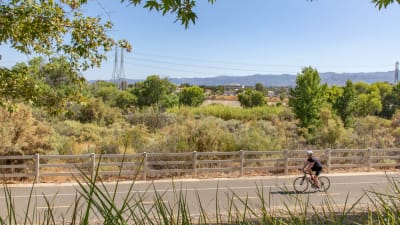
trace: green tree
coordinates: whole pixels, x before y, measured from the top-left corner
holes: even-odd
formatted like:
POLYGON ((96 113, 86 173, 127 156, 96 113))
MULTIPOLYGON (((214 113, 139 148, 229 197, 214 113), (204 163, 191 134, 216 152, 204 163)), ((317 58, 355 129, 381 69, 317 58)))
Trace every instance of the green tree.
POLYGON ((255 86, 255 90, 262 92, 264 94, 268 93, 267 92, 267 89, 265 87, 262 83, 256 83, 255 86))
POLYGON ((181 90, 179 94, 179 103, 183 105, 192 106, 198 106, 202 104, 204 100, 204 90, 201 88, 197 86, 193 86, 189 87, 185 87, 182 89, 181 90))
POLYGON ((117 107, 125 111, 128 111, 130 108, 135 106, 137 102, 137 97, 134 95, 133 95, 131 91, 127 90, 122 90, 124 91, 119 91, 118 94, 115 99, 115 107, 117 107))
POLYGON ((327 89, 327 102, 332 105, 334 105, 337 100, 341 95, 342 97, 343 92, 343 88, 335 85, 333 85, 327 89))
POLYGON ((316 125, 319 119, 321 107, 326 103, 326 94, 327 85, 320 85, 321 80, 319 74, 317 70, 310 67, 306 67, 297 76, 296 81, 296 87, 290 90, 289 106, 291 106, 296 116, 300 120, 299 126, 308 129, 311 125, 316 125))
POLYGON ((0 68, 1 77, 0 80, 0 105, 5 106, 12 110, 14 103, 20 101, 26 101, 35 106, 44 107, 53 113, 58 113, 64 110, 69 103, 83 100, 86 93, 83 91, 85 86, 84 79, 76 72, 65 58, 52 58, 48 61, 43 60, 43 58, 34 58, 27 63, 19 63, 10 69, 0 68))
POLYGON ((376 82, 370 85, 373 87, 376 87, 377 88, 382 99, 387 95, 391 93, 393 88, 394 87, 390 84, 386 82, 376 82))
POLYGON ((378 114, 379 116, 387 119, 391 119, 394 114, 400 107, 400 84, 397 84, 393 86, 390 86, 391 90, 385 90, 385 94, 381 94, 382 106, 382 111, 378 114))
POLYGON ((139 107, 150 106, 166 107, 165 100, 169 100, 168 95, 171 95, 176 88, 177 87, 173 84, 166 78, 161 79, 158 75, 153 75, 148 77, 147 77, 145 81, 135 83, 134 87, 131 92, 137 97, 137 104, 139 107))
POLYGON ((399 5, 400 4, 400 0, 372 0, 372 3, 374 3, 376 7, 380 8, 378 9, 386 8, 391 4, 395 3, 396 1, 399 5))
POLYGON ((247 88, 240 90, 238 94, 238 99, 242 107, 247 108, 260 106, 264 106, 266 103, 266 101, 263 93, 259 91, 253 89, 247 88))
POLYGON ((358 82, 354 85, 357 94, 356 97, 357 98, 355 108, 355 115, 360 117, 364 117, 370 115, 375 115, 381 112, 382 110, 382 103, 380 93, 378 87, 364 82, 358 82))
MULTIPOLYGON (((1 29, 0 36, 0 44, 8 44, 16 50, 24 54, 31 54, 49 56, 65 56, 75 71, 84 70, 95 66, 99 66, 106 57, 106 52, 111 50, 114 45, 118 45, 130 51, 132 46, 125 40, 115 41, 108 34, 113 24, 109 21, 102 21, 100 17, 86 16, 80 9, 88 0, 9 0, 0 2, 0 12, 1 16, 0 25, 1 29)), ((11 110, 15 100, 28 102, 36 105, 41 104, 42 93, 49 93, 48 87, 42 85, 31 77, 27 70, 17 70, 0 68, 0 104, 11 110)), ((192 0, 185 1, 177 0, 160 1, 154 0, 122 0, 119 2, 128 2, 134 5, 141 5, 145 8, 158 11, 163 14, 171 13, 176 15, 176 21, 180 21, 187 29, 190 23, 195 23, 197 16, 193 9, 196 7, 196 1, 192 0)), ((62 104, 52 104, 47 107, 52 110, 57 106, 62 107, 62 104)), ((55 102, 67 102, 67 100, 58 98, 55 102)), ((216 0, 208 0, 211 4, 216 0)))
POLYGON ((79 75, 79 74, 65 57, 56 57, 50 58, 47 63, 43 58, 35 58, 29 62, 30 67, 31 65, 32 74, 35 74, 46 83, 52 87, 58 89, 64 89, 72 86, 76 86, 78 88, 81 83, 85 82, 85 79, 79 75))
POLYGON ((341 119, 345 127, 347 127, 351 126, 355 110, 356 102, 356 91, 353 85, 351 80, 347 80, 349 81, 346 81, 346 85, 343 89, 343 94, 337 98, 333 105, 333 108, 337 113, 341 119))
POLYGON ((118 88, 115 83, 104 81, 98 81, 90 85, 90 89, 93 96, 97 98, 102 98, 103 102, 109 105, 114 105, 116 100, 116 96, 118 96, 119 92, 120 92, 118 88))
MULTIPOLYGON (((176 21, 180 21, 187 29, 190 23, 195 23, 197 16, 193 9, 196 7, 196 0, 184 0, 186 1, 178 0, 140 0, 121 0, 121 2, 129 2, 135 5, 140 4, 144 2, 144 7, 153 10, 160 12, 164 15, 169 12, 176 15, 176 21)), ((208 0, 209 3, 213 3, 217 0, 208 0)), ((88 0, 80 0, 85 2, 88 0)))

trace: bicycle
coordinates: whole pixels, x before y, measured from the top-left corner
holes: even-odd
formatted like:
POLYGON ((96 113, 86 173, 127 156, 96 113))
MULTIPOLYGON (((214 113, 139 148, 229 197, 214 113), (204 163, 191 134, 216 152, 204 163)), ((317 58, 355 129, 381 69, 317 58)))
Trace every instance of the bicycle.
MULTIPOLYGON (((315 187, 315 183, 314 182, 311 178, 311 176, 310 174, 303 171, 304 175, 295 179, 293 183, 293 186, 296 192, 300 193, 305 192, 308 188, 310 183, 312 187, 315 187)), ((330 187, 330 180, 328 177, 324 176, 319 176, 318 178, 320 185, 320 189, 318 190, 326 192, 330 187)))

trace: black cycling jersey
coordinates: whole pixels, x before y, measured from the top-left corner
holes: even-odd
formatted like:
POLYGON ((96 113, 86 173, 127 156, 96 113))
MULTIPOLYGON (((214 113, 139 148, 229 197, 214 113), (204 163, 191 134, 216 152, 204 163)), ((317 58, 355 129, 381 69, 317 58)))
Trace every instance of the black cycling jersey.
POLYGON ((311 163, 315 162, 314 163, 314 164, 312 168, 311 169, 315 171, 315 170, 319 170, 323 168, 323 167, 320 161, 317 159, 313 157, 309 158, 306 160, 311 163))

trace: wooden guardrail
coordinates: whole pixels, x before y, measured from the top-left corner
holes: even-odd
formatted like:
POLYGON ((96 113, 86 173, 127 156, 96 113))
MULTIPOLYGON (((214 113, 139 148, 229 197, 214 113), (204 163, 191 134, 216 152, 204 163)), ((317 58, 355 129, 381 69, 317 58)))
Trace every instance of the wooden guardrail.
MULTIPOLYGON (((291 171, 301 169, 306 158, 305 150, 261 151, 241 151, 235 152, 196 152, 174 153, 141 153, 124 155, 120 154, 105 154, 99 155, 95 154, 75 155, 43 155, 7 156, 0 156, 0 174, 5 178, 33 178, 38 183, 42 177, 61 176, 77 176, 85 174, 93 177, 97 171, 101 177, 126 176, 138 175, 139 179, 175 176, 183 176, 198 177, 209 173, 219 176, 229 174, 237 176, 243 176, 257 172, 266 173, 283 174, 287 175, 291 171)), ((372 168, 382 167, 391 168, 400 167, 400 149, 327 149, 323 150, 314 150, 315 156, 321 160, 324 165, 324 172, 329 173, 332 169, 343 168, 363 168, 369 172, 372 168)))

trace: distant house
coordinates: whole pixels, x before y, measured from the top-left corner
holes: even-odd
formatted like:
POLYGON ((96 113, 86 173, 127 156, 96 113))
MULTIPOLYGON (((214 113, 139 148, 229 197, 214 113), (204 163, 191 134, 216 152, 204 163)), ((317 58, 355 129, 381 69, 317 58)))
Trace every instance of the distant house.
POLYGON ((276 96, 275 91, 268 91, 267 96, 270 97, 275 97, 276 96))
POLYGON ((244 88, 244 85, 236 84, 226 84, 228 85, 223 85, 224 89, 224 95, 230 95, 228 96, 235 95, 237 94, 235 93, 239 90, 244 88))

